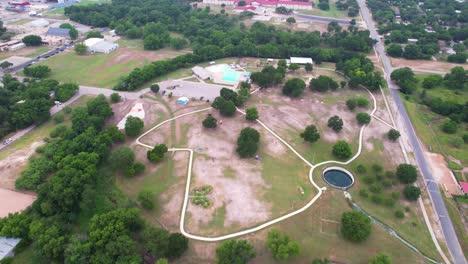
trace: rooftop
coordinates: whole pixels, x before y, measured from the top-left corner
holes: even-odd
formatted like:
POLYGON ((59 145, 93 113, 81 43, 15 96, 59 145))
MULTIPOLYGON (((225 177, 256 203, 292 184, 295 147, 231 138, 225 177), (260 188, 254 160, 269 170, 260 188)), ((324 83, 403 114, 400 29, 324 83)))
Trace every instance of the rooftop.
POLYGON ((460 187, 461 185, 462 190, 464 193, 468 193, 468 182, 460 182, 460 187))
POLYGON ((6 257, 9 256, 12 251, 20 241, 22 239, 16 238, 14 238, 0 237, 0 260, 1 260, 6 257))
POLYGON ((47 32, 46 34, 48 35, 64 37, 69 37, 70 35, 69 33, 70 29, 66 28, 50 27, 47 32))

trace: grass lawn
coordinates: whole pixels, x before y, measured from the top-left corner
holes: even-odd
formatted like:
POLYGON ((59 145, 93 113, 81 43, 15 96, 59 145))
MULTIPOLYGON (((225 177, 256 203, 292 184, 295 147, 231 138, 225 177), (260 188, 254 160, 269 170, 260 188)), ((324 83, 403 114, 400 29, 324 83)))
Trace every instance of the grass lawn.
MULTIPOLYGON (((463 200, 456 201, 447 198, 443 192, 442 195, 448 212, 451 220, 454 226, 455 232, 456 233, 462 249, 465 256, 468 256, 468 234, 466 233, 466 229, 462 221, 460 213, 457 207, 457 202, 461 208, 463 206, 467 208, 467 203, 462 201, 463 200)), ((465 212, 461 212, 466 214, 468 211, 466 208, 465 212)))
POLYGON ((33 247, 34 246, 30 245, 18 254, 17 253, 13 259, 13 260, 12 264, 31 264, 35 263, 35 259, 33 247))
POLYGON ((330 3, 330 9, 328 10, 322 10, 318 8, 318 4, 319 2, 320 1, 316 0, 311 1, 314 3, 314 8, 311 10, 299 10, 298 13, 302 14, 319 16, 337 18, 349 18, 346 11, 339 10, 337 9, 335 4, 334 3, 330 3))
MULTIPOLYGON (((45 138, 49 136, 50 132, 55 128, 57 124, 51 119, 44 123, 40 125, 19 139, 13 142, 2 150, 0 153, 0 160, 5 158, 10 155, 14 152, 21 149, 25 148, 29 146, 36 141, 40 141, 45 138)), ((87 96, 82 96, 70 105, 72 107, 80 106, 85 104, 91 97, 87 96)), ((65 114, 65 119, 63 124, 71 124, 70 116, 65 114)), ((8 136, 4 137, 8 139, 8 136)))

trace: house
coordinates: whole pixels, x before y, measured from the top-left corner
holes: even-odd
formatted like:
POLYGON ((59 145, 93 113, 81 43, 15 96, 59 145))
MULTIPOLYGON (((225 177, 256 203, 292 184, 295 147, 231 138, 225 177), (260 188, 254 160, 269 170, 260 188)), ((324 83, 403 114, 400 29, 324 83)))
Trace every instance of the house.
POLYGON ((293 64, 298 64, 302 65, 309 64, 313 64, 313 62, 312 58, 300 57, 290 57, 290 63, 293 64))
POLYGON ((196 66, 192 68, 192 73, 196 76, 203 80, 212 78, 211 77, 211 73, 207 70, 202 67, 198 66, 196 66))
POLYGON ((53 27, 49 27, 48 31, 47 31, 46 35, 51 36, 55 36, 59 37, 70 38, 70 33, 69 35, 70 29, 66 28, 53 27))
POLYGON ((67 38, 63 37, 56 36, 44 35, 45 36, 41 36, 42 43, 43 45, 52 46, 60 46, 65 44, 69 41, 67 38))
POLYGON ((408 38, 408 43, 413 44, 417 43, 418 41, 418 39, 410 38, 408 38))
POLYGON ((14 255, 13 249, 17 246, 16 245, 22 240, 18 238, 14 238, 0 237, 0 260, 1 260, 7 257, 13 257, 14 255))
POLYGON ((100 38, 90 38, 85 40, 83 44, 88 47, 88 52, 94 53, 96 52, 105 53, 109 53, 115 50, 119 47, 119 45, 102 39, 100 38))

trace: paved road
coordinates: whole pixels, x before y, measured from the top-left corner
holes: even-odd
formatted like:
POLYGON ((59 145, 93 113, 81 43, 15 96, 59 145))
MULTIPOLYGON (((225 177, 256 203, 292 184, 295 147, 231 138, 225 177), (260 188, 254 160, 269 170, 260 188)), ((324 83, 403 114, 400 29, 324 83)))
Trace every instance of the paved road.
POLYGON ((398 113, 403 121, 404 126, 407 132, 417 163, 427 185, 427 189, 432 202, 439 219, 442 230, 448 246, 448 248, 453 260, 457 264, 466 264, 467 262, 465 257, 462 251, 452 223, 450 219, 441 194, 438 185, 435 184, 434 177, 424 154, 423 148, 418 139, 407 112, 399 96, 396 84, 391 81, 389 76, 393 69, 389 59, 385 53, 384 46, 380 39, 375 27, 375 23, 372 19, 370 12, 365 3, 365 0, 358 0, 363 18, 367 25, 372 38, 378 40, 375 46, 375 48, 381 59, 383 64, 387 83, 393 99, 398 109, 398 113))
POLYGON ((350 23, 350 21, 345 19, 341 19, 326 17, 319 16, 309 15, 294 13, 295 16, 301 18, 309 20, 322 22, 329 23, 333 21, 335 21, 343 25, 349 25, 350 23))

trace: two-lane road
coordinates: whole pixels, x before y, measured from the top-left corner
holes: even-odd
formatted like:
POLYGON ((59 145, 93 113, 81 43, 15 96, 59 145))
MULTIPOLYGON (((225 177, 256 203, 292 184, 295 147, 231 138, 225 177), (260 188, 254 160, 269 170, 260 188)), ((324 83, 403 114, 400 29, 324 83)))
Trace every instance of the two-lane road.
POLYGON ((448 248, 453 260, 457 264, 466 264, 467 262, 462 250, 446 208, 444 201, 437 185, 434 180, 431 170, 424 154, 423 148, 418 139, 407 112, 399 96, 396 85, 390 80, 390 75, 393 69, 390 61, 385 52, 384 46, 376 30, 375 25, 369 10, 366 5, 364 0, 357 0, 360 7, 363 18, 366 23, 372 38, 373 38, 379 41, 375 44, 375 49, 382 61, 385 73, 387 83, 393 99, 396 105, 408 137, 413 149, 414 154, 419 168, 427 185, 427 189, 440 223, 448 248))

